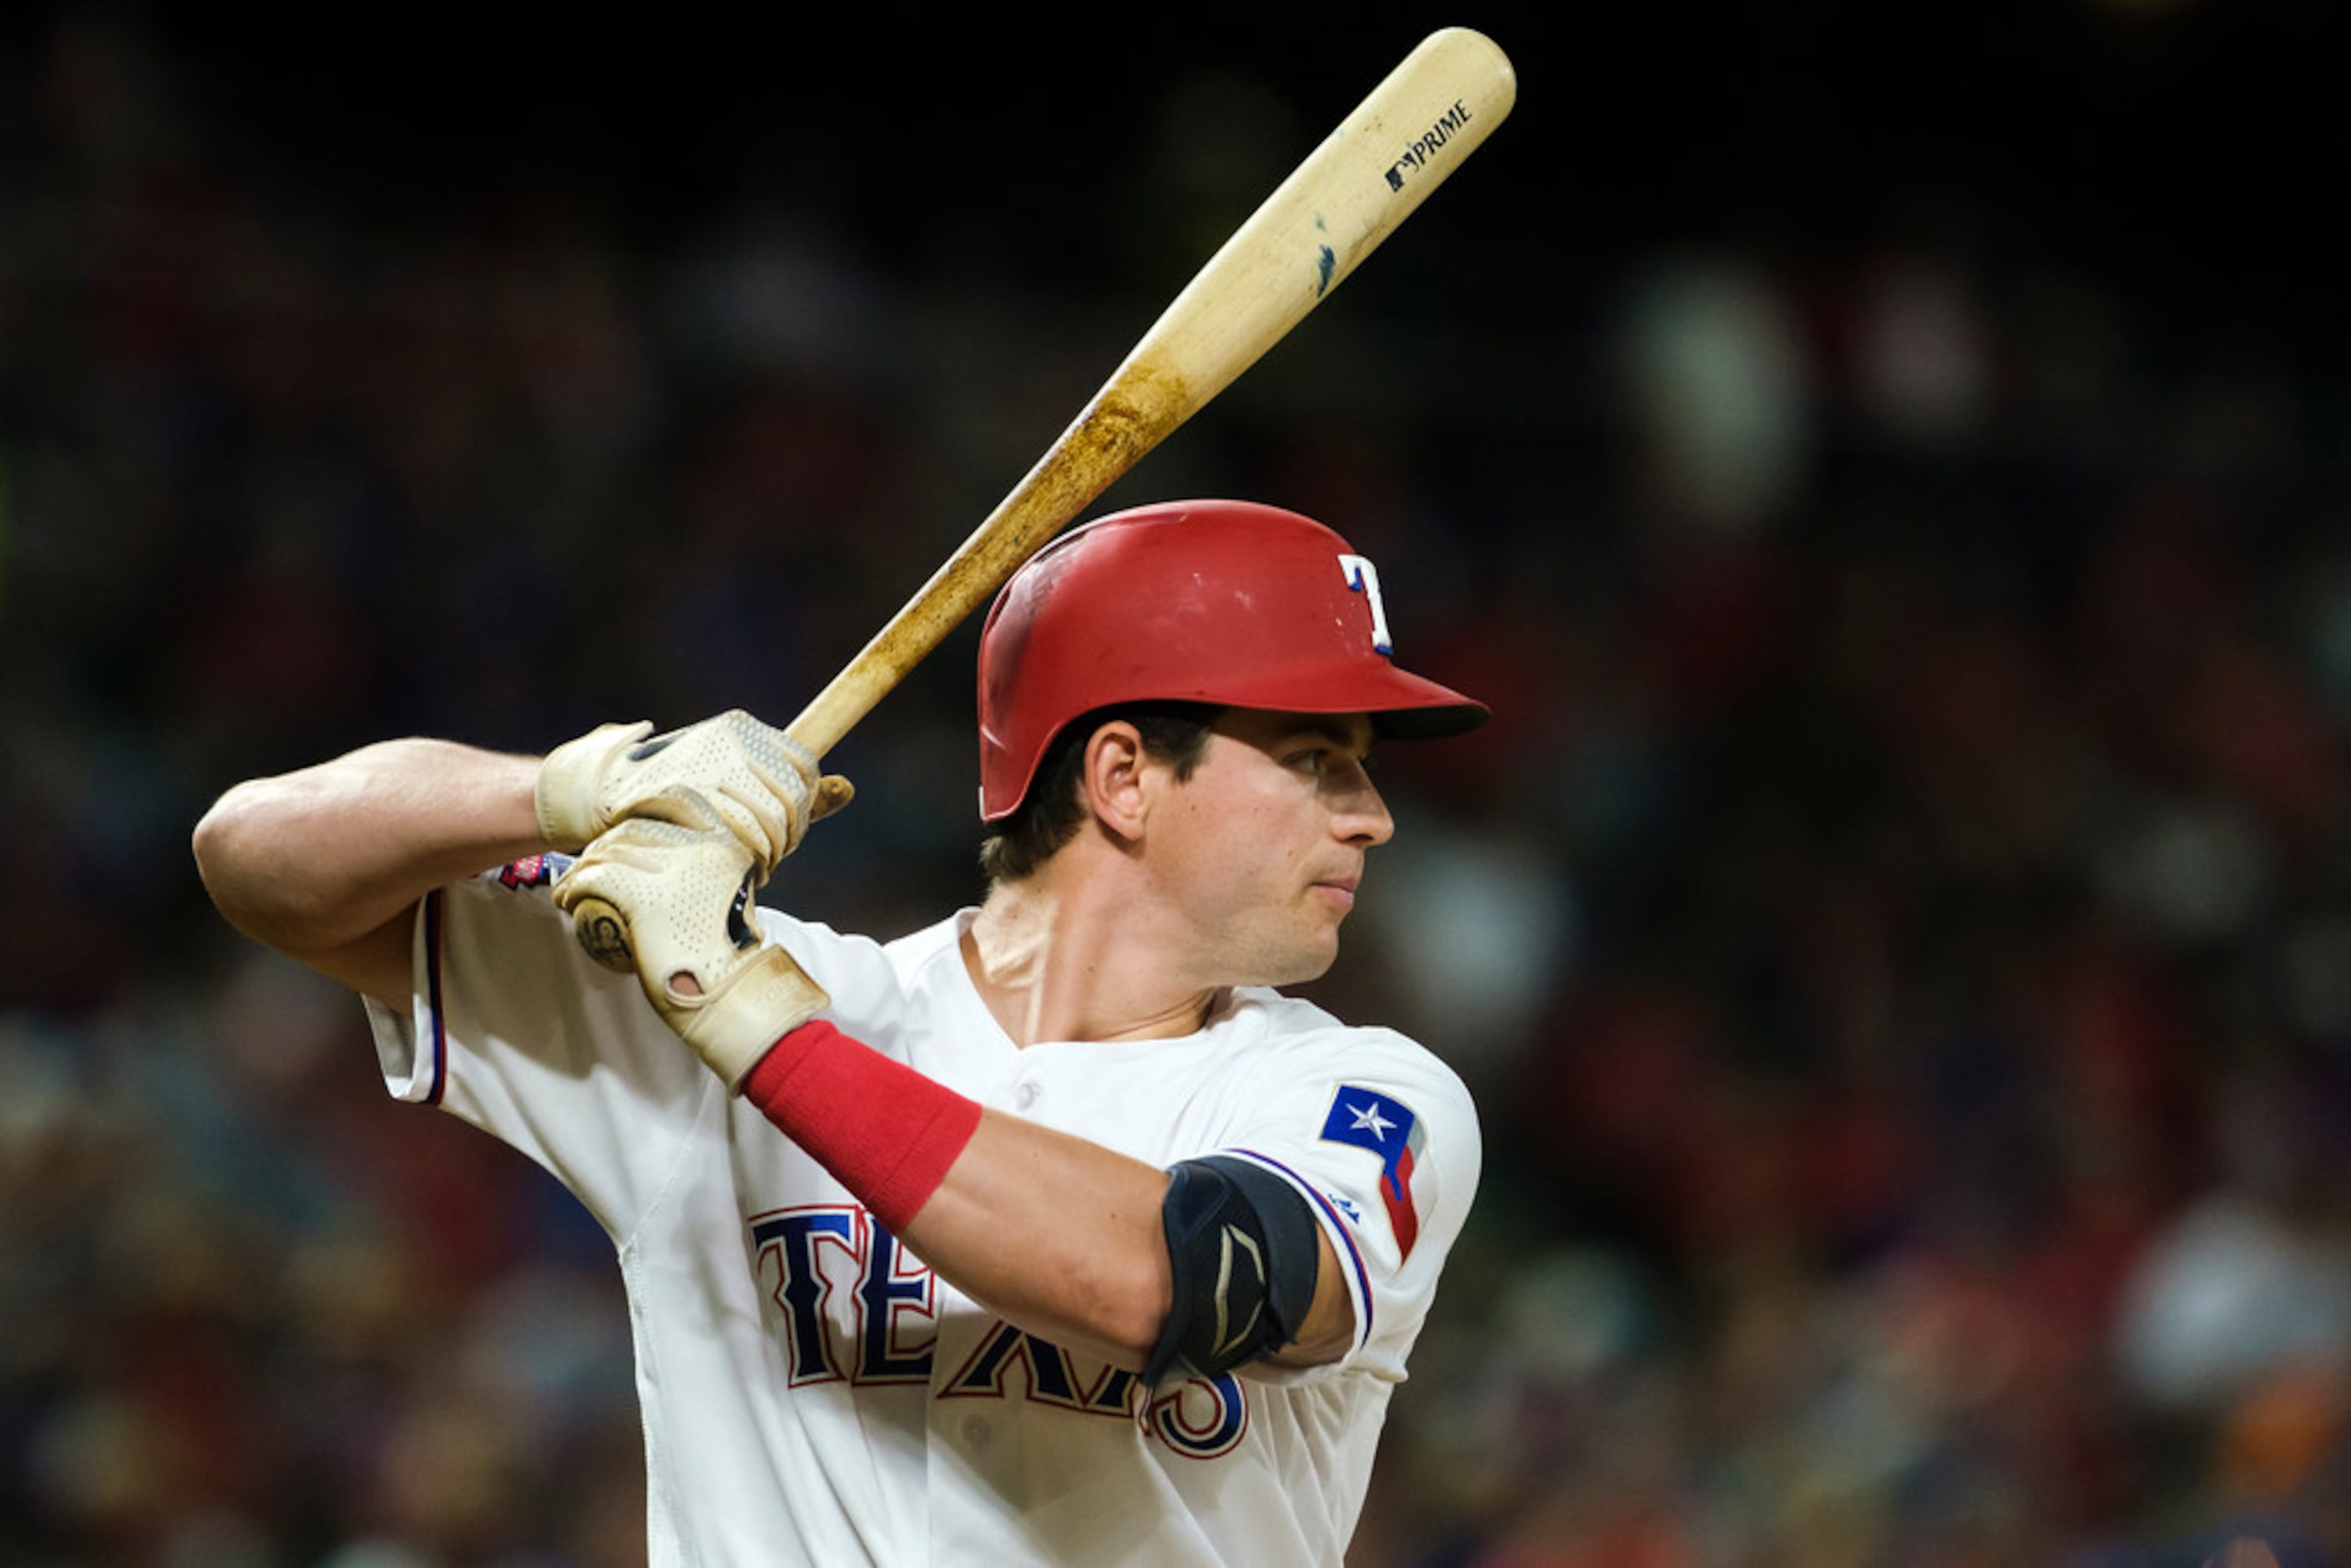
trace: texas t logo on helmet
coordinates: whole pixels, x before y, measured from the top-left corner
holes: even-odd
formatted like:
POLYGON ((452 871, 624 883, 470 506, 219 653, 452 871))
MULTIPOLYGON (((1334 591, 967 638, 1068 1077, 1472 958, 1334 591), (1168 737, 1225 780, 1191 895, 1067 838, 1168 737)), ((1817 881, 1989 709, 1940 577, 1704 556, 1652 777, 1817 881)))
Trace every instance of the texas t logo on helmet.
POLYGON ((1017 810, 1052 737, 1074 718, 1113 704, 1163 699, 1300 713, 1367 713, 1384 738, 1432 737, 1461 733, 1485 721, 1489 710, 1471 697, 1397 667, 1376 569, 1337 532, 1302 515, 1252 502, 1202 500, 1153 505, 1103 517, 1072 530, 1034 556, 1000 592, 984 624, 978 659, 982 819, 996 823, 1017 810))

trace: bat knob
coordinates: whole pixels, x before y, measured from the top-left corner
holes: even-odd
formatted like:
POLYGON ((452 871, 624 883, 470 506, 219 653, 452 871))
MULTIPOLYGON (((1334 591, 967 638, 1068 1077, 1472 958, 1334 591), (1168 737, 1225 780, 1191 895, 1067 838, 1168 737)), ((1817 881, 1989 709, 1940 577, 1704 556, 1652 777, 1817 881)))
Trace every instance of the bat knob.
POLYGON ((575 937, 585 953, 601 967, 618 973, 633 973, 634 964, 626 919, 613 904, 594 896, 584 896, 572 904, 575 937))

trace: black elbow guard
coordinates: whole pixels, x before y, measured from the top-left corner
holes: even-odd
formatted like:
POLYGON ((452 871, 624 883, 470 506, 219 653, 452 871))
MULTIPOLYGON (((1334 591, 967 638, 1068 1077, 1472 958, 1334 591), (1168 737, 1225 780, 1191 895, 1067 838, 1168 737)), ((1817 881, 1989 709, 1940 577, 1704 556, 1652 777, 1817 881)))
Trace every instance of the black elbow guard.
POLYGON ((1174 1301, 1165 1329, 1144 1370, 1145 1383, 1155 1386, 1173 1369, 1214 1377, 1294 1341, 1312 1303, 1319 1264, 1319 1233, 1309 1202, 1288 1181, 1253 1162, 1225 1155, 1176 1164, 1163 1205, 1163 1227, 1173 1271, 1174 1301))

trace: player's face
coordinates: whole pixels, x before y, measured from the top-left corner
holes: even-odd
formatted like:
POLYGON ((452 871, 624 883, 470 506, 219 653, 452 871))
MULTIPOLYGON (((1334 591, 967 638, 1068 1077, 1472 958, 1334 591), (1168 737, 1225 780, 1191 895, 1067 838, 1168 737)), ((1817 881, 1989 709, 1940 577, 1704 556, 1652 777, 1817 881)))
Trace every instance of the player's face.
POLYGON ((1339 925, 1354 904, 1367 851, 1392 837, 1395 824, 1364 767, 1374 739, 1371 721, 1363 715, 1319 716, 1231 709, 1215 726, 1207 754, 1189 779, 1174 787, 1153 831, 1155 885, 1186 919, 1217 984, 1291 984, 1321 976, 1336 958, 1339 925))

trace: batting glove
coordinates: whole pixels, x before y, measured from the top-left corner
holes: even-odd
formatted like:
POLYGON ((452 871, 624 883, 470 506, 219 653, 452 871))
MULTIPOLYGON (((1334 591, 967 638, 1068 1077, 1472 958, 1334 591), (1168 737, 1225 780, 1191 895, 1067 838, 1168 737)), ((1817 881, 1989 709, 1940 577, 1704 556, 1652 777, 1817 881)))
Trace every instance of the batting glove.
POLYGON ((630 816, 600 835, 553 886, 553 901, 573 916, 576 937, 590 955, 611 969, 634 971, 647 998, 667 1024, 735 1091, 776 1041, 828 1006, 829 997, 782 948, 763 944, 749 914, 754 858, 705 797, 685 789, 670 800, 680 821, 630 816))
POLYGON ((622 820, 638 817, 680 821, 680 793, 696 789, 750 855, 761 882, 798 846, 810 823, 845 805, 854 791, 846 778, 820 775, 816 755, 787 734, 737 708, 689 727, 654 737, 652 723, 608 724, 553 749, 540 764, 534 797, 538 826, 549 848, 576 853, 622 820))

